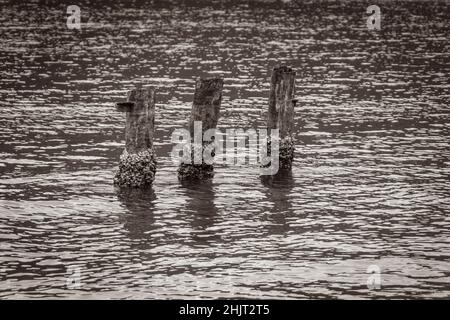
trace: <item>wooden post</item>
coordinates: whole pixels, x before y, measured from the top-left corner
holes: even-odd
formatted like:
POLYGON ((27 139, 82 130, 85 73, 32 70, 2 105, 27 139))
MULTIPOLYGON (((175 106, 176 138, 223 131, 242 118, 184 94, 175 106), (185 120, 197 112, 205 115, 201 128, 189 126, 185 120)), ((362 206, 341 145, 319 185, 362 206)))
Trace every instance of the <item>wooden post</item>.
POLYGON ((156 163, 153 148, 154 121, 155 111, 155 93, 153 89, 149 88, 142 88, 129 91, 127 101, 115 104, 117 111, 126 112, 125 139, 126 142, 125 149, 120 158, 119 169, 116 173, 114 180, 115 185, 127 187, 144 187, 149 185, 153 182, 156 170, 156 163))
POLYGON ((271 85, 269 99, 268 117, 267 124, 268 129, 279 129, 279 136, 280 140, 279 149, 279 163, 280 169, 291 169, 294 155, 294 142, 292 136, 294 117, 294 109, 297 102, 294 98, 295 92, 295 77, 296 73, 292 69, 285 66, 273 68, 271 79, 271 85))
MULTIPOLYGON (((200 121, 202 125, 202 130, 201 134, 203 139, 203 133, 209 129, 215 129, 219 119, 219 115, 222 95, 223 83, 223 78, 209 78, 207 79, 198 79, 196 82, 193 104, 189 121, 189 128, 192 140, 196 133, 194 131, 194 126, 195 122, 200 121)), ((194 144, 191 148, 191 164, 182 163, 178 170, 178 176, 180 180, 199 179, 209 178, 213 176, 213 165, 203 162, 200 164, 194 164, 194 152, 203 152, 206 143, 202 143, 201 150, 197 150, 194 144)))

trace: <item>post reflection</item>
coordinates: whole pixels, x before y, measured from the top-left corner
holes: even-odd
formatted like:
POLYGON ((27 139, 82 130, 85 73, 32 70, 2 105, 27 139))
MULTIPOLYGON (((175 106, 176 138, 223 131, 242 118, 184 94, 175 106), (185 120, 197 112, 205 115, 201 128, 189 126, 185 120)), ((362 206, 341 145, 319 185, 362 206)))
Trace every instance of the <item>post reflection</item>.
POLYGON ((265 192, 266 199, 273 205, 268 208, 268 212, 267 219, 272 223, 268 226, 270 233, 282 233, 287 230, 286 219, 286 215, 292 212, 292 205, 289 197, 294 186, 294 181, 291 170, 282 170, 280 169, 276 175, 265 175, 260 178, 262 184, 266 187, 265 192))
POLYGON ((220 235, 217 234, 209 229, 214 225, 218 218, 218 210, 214 203, 215 195, 214 185, 211 180, 201 181, 202 182, 194 181, 183 181, 181 184, 187 198, 187 202, 186 209, 189 215, 188 217, 192 230, 191 238, 197 245, 207 245, 212 242, 220 239, 220 235))
POLYGON ((132 188, 116 188, 116 194, 120 203, 129 211, 124 216, 124 227, 128 234, 130 239, 135 240, 142 240, 148 237, 148 236, 155 228, 155 219, 154 214, 156 195, 152 187, 149 187, 144 189, 132 188))

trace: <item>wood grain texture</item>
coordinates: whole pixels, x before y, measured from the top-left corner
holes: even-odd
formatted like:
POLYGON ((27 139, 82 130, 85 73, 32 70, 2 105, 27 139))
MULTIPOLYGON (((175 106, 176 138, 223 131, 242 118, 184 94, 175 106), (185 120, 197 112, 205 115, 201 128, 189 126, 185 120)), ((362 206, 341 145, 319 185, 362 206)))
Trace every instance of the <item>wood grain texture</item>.
MULTIPOLYGON (((189 128, 191 135, 191 139, 194 139, 194 123, 200 120, 202 127, 201 138, 207 129, 215 129, 219 119, 223 85, 223 78, 208 78, 206 79, 198 79, 196 82, 194 97, 189 123, 189 128)), ((178 178, 181 180, 193 180, 211 178, 214 170, 213 165, 204 163, 202 156, 204 147, 210 143, 204 141, 201 146, 191 145, 191 164, 181 164, 178 170, 178 178), (195 160, 194 153, 198 152, 201 155, 197 157, 202 162, 195 164, 195 160)))
POLYGON ((137 153, 152 148, 153 143, 154 127, 155 105, 155 93, 152 88, 146 87, 148 88, 134 89, 128 92, 128 96, 127 101, 135 104, 126 113, 126 124, 125 131, 126 149, 128 153, 137 153))
POLYGON ((191 134, 193 136, 194 121, 202 121, 202 130, 203 132, 209 129, 216 128, 219 119, 223 85, 223 79, 219 78, 208 78, 206 79, 198 79, 196 82, 194 98, 189 123, 191 134))
POLYGON ((280 137, 281 138, 292 135, 292 131, 294 118, 294 106, 296 101, 294 101, 295 89, 295 78, 296 72, 285 66, 273 68, 271 76, 271 84, 269 98, 268 118, 267 125, 268 129, 279 129, 280 137))

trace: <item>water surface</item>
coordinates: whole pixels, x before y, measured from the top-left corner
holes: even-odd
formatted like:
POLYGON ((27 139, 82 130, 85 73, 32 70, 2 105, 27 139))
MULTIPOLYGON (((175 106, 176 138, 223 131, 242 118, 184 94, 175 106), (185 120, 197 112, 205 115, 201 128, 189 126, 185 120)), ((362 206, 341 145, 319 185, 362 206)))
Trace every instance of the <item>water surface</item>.
POLYGON ((444 2, 382 2, 382 31, 366 30, 366 2, 303 2, 299 3, 213 2, 147 3, 118 1, 113 4, 81 3, 82 31, 66 29, 64 5, 17 4, 0 0, 0 174, 0 298, 365 298, 384 297, 407 298, 450 298, 450 224, 449 211, 450 37, 449 4, 444 2), (172 131, 187 126, 196 76, 223 76, 225 80, 219 128, 255 128, 265 126, 270 70, 278 64, 287 64, 297 70, 296 95, 300 102, 295 114, 296 156, 292 172, 261 180, 256 167, 217 165, 214 180, 199 184, 180 184, 169 156, 172 131), (114 111, 113 104, 126 98, 126 92, 137 85, 152 85, 157 91, 155 147, 158 160, 156 180, 149 190, 117 190, 111 183, 124 143, 124 115, 114 111), (369 265, 378 265, 381 271, 381 290, 368 290, 369 265), (67 276, 69 268, 81 269, 81 287, 67 288, 67 276))

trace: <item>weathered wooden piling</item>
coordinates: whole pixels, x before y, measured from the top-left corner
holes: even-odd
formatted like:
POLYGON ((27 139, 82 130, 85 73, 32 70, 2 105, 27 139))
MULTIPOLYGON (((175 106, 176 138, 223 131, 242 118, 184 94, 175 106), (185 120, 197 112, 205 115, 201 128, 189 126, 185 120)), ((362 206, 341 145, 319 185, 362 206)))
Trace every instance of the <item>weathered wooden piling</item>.
POLYGON ((153 144, 155 106, 155 92, 151 87, 134 89, 128 92, 127 102, 116 103, 116 110, 122 112, 126 112, 125 141, 126 139, 125 149, 120 157, 119 168, 115 175, 114 184, 123 187, 143 187, 151 185, 154 179, 156 170, 156 162, 154 154, 153 144))
POLYGON ((295 94, 295 78, 296 72, 285 66, 273 68, 271 79, 271 85, 269 97, 269 103, 267 125, 268 129, 279 129, 279 137, 280 141, 279 146, 279 169, 291 169, 294 156, 294 143, 292 134, 294 121, 294 109, 297 102, 294 98, 295 94))
MULTIPOLYGON (((202 125, 201 137, 203 137, 203 133, 207 130, 216 128, 219 118, 220 109, 223 85, 223 78, 208 78, 206 79, 198 79, 196 82, 193 104, 189 121, 189 126, 192 142, 194 142, 194 136, 199 133, 194 132, 195 123, 200 121, 202 125)), ((191 144, 191 163, 181 163, 177 173, 180 180, 203 179, 212 177, 214 173, 214 166, 206 163, 201 155, 201 164, 194 163, 194 153, 203 154, 204 149, 209 142, 202 142, 201 145, 191 144)))

